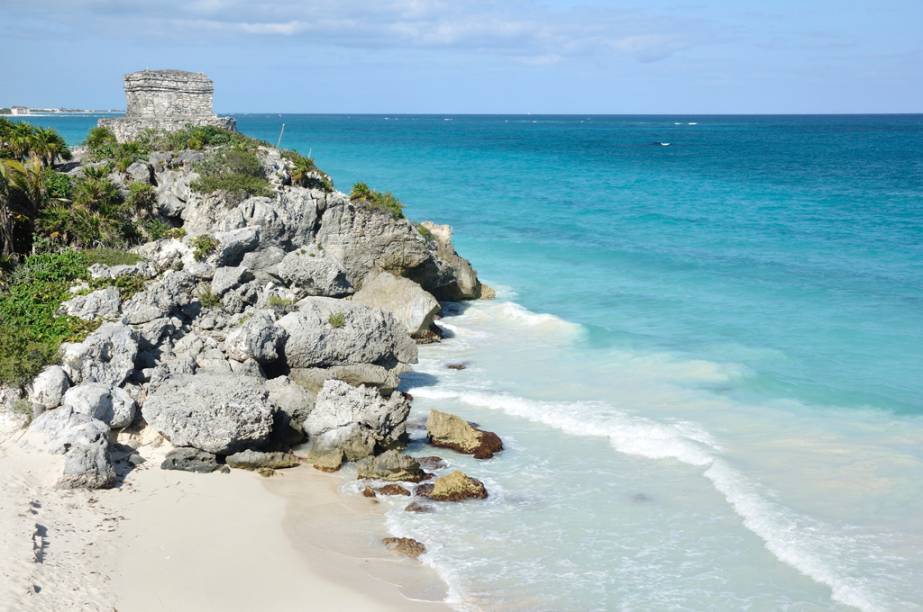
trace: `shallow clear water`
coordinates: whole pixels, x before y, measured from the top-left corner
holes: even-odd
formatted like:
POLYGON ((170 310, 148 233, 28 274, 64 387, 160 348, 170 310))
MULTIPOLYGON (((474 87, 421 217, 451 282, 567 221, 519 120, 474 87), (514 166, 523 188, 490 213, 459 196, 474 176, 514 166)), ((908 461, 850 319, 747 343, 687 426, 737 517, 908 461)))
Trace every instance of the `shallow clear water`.
MULTIPOLYGON (((422 350, 419 372, 404 382, 414 395, 418 419, 432 406, 457 412, 504 436, 509 450, 488 463, 452 455, 449 459, 489 485, 491 500, 419 516, 393 510, 391 527, 428 543, 428 560, 446 573, 459 605, 528 610, 648 609, 923 609, 923 449, 923 117, 431 117, 244 115, 238 118, 242 131, 274 142, 284 120, 284 145, 311 153, 344 191, 358 179, 402 197, 410 217, 453 224, 457 245, 502 296, 444 318, 456 337, 422 350), (445 362, 468 360, 464 371, 446 370, 445 362)), ((79 140, 91 122, 85 118, 49 118, 70 140, 79 140)))

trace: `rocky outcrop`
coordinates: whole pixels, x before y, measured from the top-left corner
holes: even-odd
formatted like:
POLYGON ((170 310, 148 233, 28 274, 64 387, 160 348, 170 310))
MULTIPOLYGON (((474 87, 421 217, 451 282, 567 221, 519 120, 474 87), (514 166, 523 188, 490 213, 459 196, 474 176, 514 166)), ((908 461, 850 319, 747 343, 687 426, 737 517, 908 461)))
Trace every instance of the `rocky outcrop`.
POLYGON ((411 538, 386 537, 382 541, 387 547, 395 552, 410 558, 416 559, 426 552, 426 547, 421 543, 411 538))
POLYGON ((396 450, 391 450, 375 457, 368 457, 357 463, 358 479, 368 479, 398 481, 418 482, 426 478, 426 474, 415 459, 396 450))
POLYGON ((369 456, 378 450, 393 448, 401 444, 406 436, 406 420, 410 410, 410 401, 400 393, 393 393, 390 398, 383 398, 375 389, 364 386, 354 387, 341 381, 331 380, 325 382, 316 398, 314 407, 304 422, 304 430, 311 448, 318 451, 341 449, 349 459, 354 460, 369 456))
POLYGON ((495 433, 481 430, 464 420, 454 415, 431 409, 427 421, 427 427, 428 441, 434 446, 451 449, 463 453, 472 455, 478 459, 488 459, 503 448, 501 439, 495 433))
POLYGON ((416 491, 417 495, 430 498, 436 501, 460 501, 468 499, 485 499, 488 495, 486 488, 482 482, 456 470, 445 476, 438 478, 430 485, 420 485, 416 491))
POLYGON ((447 225, 440 225, 424 221, 421 225, 431 237, 430 245, 435 247, 435 253, 428 265, 412 271, 408 276, 419 283, 441 300, 460 300, 475 299, 481 297, 481 285, 470 262, 458 255, 453 246, 451 227, 447 225))
POLYGON ((146 421, 175 445, 192 447, 221 455, 264 445, 272 434, 274 408, 269 402, 268 393, 261 379, 229 374, 199 374, 182 376, 164 382, 144 402, 142 413, 146 421))
POLYGON ((306 368, 356 364, 375 364, 391 367, 398 364, 416 363, 417 347, 405 330, 390 314, 346 301, 323 297, 309 297, 298 303, 298 310, 284 316, 278 322, 278 326, 284 329, 288 335, 284 350, 286 364, 291 368, 306 368))
POLYGON ((402 369, 398 368, 389 369, 382 366, 370 364, 355 364, 329 367, 325 368, 295 368, 290 371, 290 377, 300 385, 316 393, 321 389, 327 380, 339 380, 354 386, 359 386, 363 385, 377 388, 382 395, 389 395, 400 383, 399 375, 402 369))
POLYGON ((376 494, 390 496, 410 496, 411 494, 410 490, 398 484, 389 484, 375 489, 376 494))
POLYGON ((119 311, 120 301, 120 293, 118 288, 110 286, 90 293, 72 298, 62 303, 59 314, 76 317, 84 320, 109 319, 115 318, 119 311))
POLYGON ((419 337, 429 332, 435 317, 440 311, 440 306, 437 300, 416 283, 405 278, 397 277, 387 272, 381 272, 365 280, 363 286, 352 298, 353 302, 380 309, 392 314, 411 336, 419 337))

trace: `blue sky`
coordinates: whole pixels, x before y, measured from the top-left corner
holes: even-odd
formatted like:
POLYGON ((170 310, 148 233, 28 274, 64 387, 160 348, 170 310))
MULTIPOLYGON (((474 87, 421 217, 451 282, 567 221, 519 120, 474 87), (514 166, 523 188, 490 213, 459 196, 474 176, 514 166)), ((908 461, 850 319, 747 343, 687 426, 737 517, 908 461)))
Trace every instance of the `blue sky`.
POLYGON ((648 0, 644 1, 560 0, 529 2, 518 0, 144 0, 0 0, 0 53, 6 60, 0 84, 0 104, 122 107, 121 75, 142 68, 176 68, 207 72, 216 83, 216 107, 220 112, 674 113, 923 112, 923 0, 648 0))

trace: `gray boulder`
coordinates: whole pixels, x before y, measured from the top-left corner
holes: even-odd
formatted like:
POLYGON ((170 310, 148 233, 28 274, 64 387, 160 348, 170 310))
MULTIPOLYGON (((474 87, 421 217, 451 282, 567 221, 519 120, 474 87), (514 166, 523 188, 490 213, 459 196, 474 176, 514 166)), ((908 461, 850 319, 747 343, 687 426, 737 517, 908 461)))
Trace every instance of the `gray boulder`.
POLYGON ((113 485, 116 477, 109 452, 109 426, 101 421, 85 414, 78 413, 67 406, 41 413, 30 425, 25 438, 26 443, 47 452, 65 455, 64 472, 58 485, 67 488, 105 488, 113 485))
POLYGON ((214 258, 218 266, 238 266, 245 254, 259 247, 259 228, 252 226, 216 233, 213 237, 220 242, 214 258))
POLYGON ((175 170, 166 170, 158 175, 157 198, 158 212, 165 216, 173 218, 180 217, 192 195, 190 183, 199 177, 196 173, 183 172, 175 170))
POLYGON ((319 216, 318 212, 319 204, 323 203, 324 193, 299 187, 290 187, 281 191, 276 199, 264 197, 252 197, 242 202, 233 210, 223 216, 219 225, 220 229, 227 230, 250 226, 258 226, 260 230, 260 242, 262 247, 273 245, 282 247, 287 250, 308 244, 312 241, 319 216))
POLYGON ((93 264, 88 268, 91 278, 98 280, 101 279, 114 279, 126 276, 141 276, 142 278, 149 279, 157 275, 157 270, 155 265, 147 260, 143 260, 133 264, 121 264, 110 266, 99 264, 93 264))
POLYGON ((133 370, 139 348, 137 334, 130 328, 120 323, 105 323, 82 342, 62 344, 62 365, 70 380, 75 383, 86 382, 98 382, 113 387, 121 385, 133 370))
POLYGON ((405 278, 397 277, 387 272, 382 272, 366 279, 361 289, 353 296, 351 301, 391 313, 412 336, 419 336, 429 332, 435 316, 441 310, 438 301, 416 283, 405 278))
POLYGON ((75 317, 85 320, 106 319, 114 318, 118 315, 120 303, 120 293, 118 288, 110 286, 92 292, 88 294, 75 297, 62 303, 58 313, 75 317))
POLYGON ((378 270, 386 270, 399 274, 422 265, 433 258, 425 240, 416 228, 404 219, 396 218, 388 212, 359 203, 354 203, 343 197, 328 204, 316 235, 316 242, 332 257, 340 262, 346 270, 347 279, 354 287, 360 287, 368 273, 378 270))
POLYGON ((107 424, 114 429, 127 427, 133 422, 136 414, 136 403, 126 390, 119 388, 112 389, 103 383, 86 382, 70 388, 64 395, 62 405, 76 413, 83 414, 99 420, 107 424))
POLYGON ((301 297, 308 296, 317 296, 340 297, 352 293, 353 289, 346 277, 346 273, 343 267, 334 259, 314 245, 309 245, 288 253, 278 266, 277 273, 280 278, 301 297))
POLYGON ((159 279, 148 284, 144 290, 134 295, 122 305, 123 322, 134 325, 144 324, 157 319, 179 315, 187 316, 194 314, 192 304, 197 298, 195 293, 196 283, 196 278, 188 272, 183 270, 169 270, 159 279))
POLYGON ((217 268, 214 272, 211 285, 211 292, 218 297, 222 296, 230 290, 238 287, 253 278, 252 274, 248 269, 243 266, 227 266, 217 268))
POLYGON ((62 366, 53 365, 45 368, 32 382, 28 396, 33 405, 38 405, 47 410, 53 409, 60 405, 65 393, 70 386, 70 381, 62 366))
POLYGON ((250 447, 257 447, 267 443, 273 428, 273 408, 268 398, 268 393, 261 379, 230 374, 198 374, 180 376, 163 382, 149 395, 142 408, 142 413, 146 421, 176 446, 189 446, 217 454, 227 454, 250 447))
POLYGON ((313 409, 316 395, 287 376, 282 376, 266 381, 265 385, 269 393, 269 399, 279 412, 287 416, 289 427, 298 432, 303 431, 303 423, 313 409))
POLYGON ((457 254, 451 240, 452 232, 450 226, 425 222, 420 225, 428 232, 431 238, 428 242, 434 256, 424 264, 409 272, 407 276, 417 282, 425 289, 441 300, 467 300, 481 297, 481 284, 474 269, 468 261, 457 254))
POLYGON ((227 336, 225 343, 225 352, 233 359, 242 362, 252 359, 260 363, 271 363, 277 361, 281 356, 287 333, 284 329, 276 325, 273 315, 267 311, 257 311, 244 324, 234 328, 227 336))
POLYGON ((201 473, 209 473, 220 469, 221 465, 217 461, 216 455, 199 449, 186 447, 180 447, 174 449, 167 453, 160 467, 165 470, 174 470, 201 473))
POLYGON ((304 429, 312 450, 323 452, 329 450, 342 449, 348 458, 354 460, 373 454, 376 450, 392 448, 401 444, 406 436, 406 420, 410 410, 410 402, 402 393, 395 393, 388 399, 383 398, 376 389, 363 386, 356 388, 342 381, 330 380, 325 382, 316 399, 314 407, 304 422, 304 429))
POLYGON ((269 246, 263 249, 245 254, 241 262, 242 266, 254 272, 270 271, 273 272, 278 264, 283 260, 286 254, 284 250, 277 246, 269 246))
POLYGON ((299 302, 297 311, 287 314, 278 321, 278 325, 288 333, 284 351, 287 365, 291 368, 327 367, 337 365, 373 363, 390 367, 400 363, 416 363, 417 347, 404 328, 388 313, 346 301, 323 297, 310 297, 299 302))
POLYGON ((125 173, 129 182, 139 182, 149 184, 154 184, 154 175, 153 168, 145 162, 137 161, 128 166, 125 173))

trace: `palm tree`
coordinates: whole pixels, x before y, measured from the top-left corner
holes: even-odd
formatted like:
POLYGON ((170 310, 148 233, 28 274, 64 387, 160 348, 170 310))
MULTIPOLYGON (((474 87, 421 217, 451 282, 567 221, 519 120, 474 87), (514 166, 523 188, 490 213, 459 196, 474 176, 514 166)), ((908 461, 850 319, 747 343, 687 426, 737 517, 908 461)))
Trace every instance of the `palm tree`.
POLYGON ((36 218, 45 198, 45 189, 42 164, 38 158, 33 157, 26 163, 14 160, 0 160, 0 255, 11 255, 15 249, 15 230, 17 221, 26 221, 31 224, 36 218))
POLYGON ((30 153, 37 156, 42 160, 42 164, 47 167, 53 167, 56 159, 59 157, 68 161, 71 157, 71 153, 65 142, 57 132, 53 130, 45 128, 35 128, 31 136, 31 142, 30 153))

